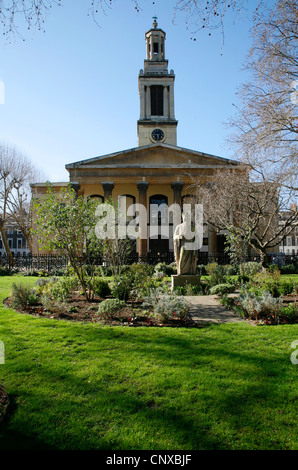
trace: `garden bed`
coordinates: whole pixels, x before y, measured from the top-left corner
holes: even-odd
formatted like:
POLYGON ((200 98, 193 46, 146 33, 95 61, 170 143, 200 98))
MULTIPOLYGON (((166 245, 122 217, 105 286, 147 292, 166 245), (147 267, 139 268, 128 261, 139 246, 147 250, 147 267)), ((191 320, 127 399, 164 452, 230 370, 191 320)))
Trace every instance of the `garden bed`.
POLYGON ((288 305, 286 304, 293 303, 298 303, 298 295, 294 294, 289 294, 284 297, 283 298, 282 300, 283 304, 288 305))
POLYGON ((42 304, 33 306, 29 306, 25 309, 17 308, 12 305, 10 296, 3 301, 7 307, 12 308, 18 312, 32 315, 36 317, 44 317, 52 319, 98 323, 109 325, 146 326, 171 327, 194 327, 196 326, 189 315, 186 319, 172 318, 162 323, 152 316, 150 310, 145 311, 142 307, 142 300, 132 299, 127 301, 126 306, 118 311, 114 312, 112 316, 103 317, 97 313, 99 304, 104 300, 97 297, 91 302, 87 302, 79 293, 75 293, 70 297, 66 303, 58 305, 59 307, 52 311, 47 310, 42 304))
MULTIPOLYGON (((219 296, 218 301, 223 305, 234 312, 236 314, 244 318, 254 325, 262 325, 297 324, 298 322, 298 310, 297 295, 293 294, 289 294, 280 298, 280 306, 277 310, 272 303, 272 309, 267 305, 265 309, 259 311, 251 305, 249 309, 242 305, 238 295, 233 294, 229 294, 225 296, 219 296)), ((272 299, 274 303, 278 299, 272 299)))

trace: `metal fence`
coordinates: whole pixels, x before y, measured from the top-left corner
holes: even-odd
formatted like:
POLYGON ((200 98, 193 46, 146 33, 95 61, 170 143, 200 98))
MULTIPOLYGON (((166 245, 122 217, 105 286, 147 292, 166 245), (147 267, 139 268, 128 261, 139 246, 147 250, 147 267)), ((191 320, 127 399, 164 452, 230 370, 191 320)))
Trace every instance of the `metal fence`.
MULTIPOLYGON (((25 256, 14 256, 12 262, 8 256, 0 256, 0 266, 10 270, 14 269, 20 271, 42 271, 53 272, 65 269, 69 266, 69 261, 66 256, 56 255, 29 255, 25 256)), ((136 253, 130 254, 125 261, 125 264, 131 264, 141 262, 153 265, 160 263, 171 264, 174 260, 174 252, 166 252, 164 253, 148 253, 147 256, 141 257, 136 253)), ((218 253, 212 254, 199 252, 197 263, 199 265, 206 265, 215 262, 218 264, 225 265, 230 264, 230 258, 228 254, 224 253, 218 253)), ((294 264, 298 264, 298 255, 286 255, 279 253, 275 254, 269 255, 269 263, 281 266, 294 264)), ((97 258, 93 263, 99 266, 109 264, 102 258, 97 258)), ((250 256, 245 259, 246 262, 251 261, 259 262, 260 260, 259 256, 250 256)))
POLYGON ((52 255, 29 255, 25 256, 15 256, 11 259, 10 257, 4 256, 0 257, 0 266, 1 266, 10 270, 15 269, 21 271, 45 271, 49 272, 63 269, 68 266, 68 258, 64 256, 52 255))

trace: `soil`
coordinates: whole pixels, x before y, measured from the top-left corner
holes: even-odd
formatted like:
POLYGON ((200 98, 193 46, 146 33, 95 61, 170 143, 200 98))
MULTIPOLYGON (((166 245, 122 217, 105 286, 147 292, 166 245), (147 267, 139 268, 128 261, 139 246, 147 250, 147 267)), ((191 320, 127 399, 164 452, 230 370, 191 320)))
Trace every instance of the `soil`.
POLYGON ((150 311, 146 310, 147 314, 142 307, 142 301, 134 299, 127 301, 126 307, 114 313, 112 317, 103 317, 97 313, 99 303, 106 299, 96 298, 91 302, 87 302, 83 296, 79 294, 74 294, 66 303, 60 304, 56 307, 50 310, 45 309, 42 305, 29 306, 25 309, 20 309, 12 306, 10 298, 5 299, 4 303, 7 307, 12 308, 21 313, 29 314, 38 317, 44 317, 52 319, 68 320, 73 321, 99 323, 109 325, 143 326, 174 327, 196 327, 196 325, 190 317, 184 320, 177 318, 172 319, 162 323, 152 316, 150 311))
POLYGON ((283 298, 283 304, 294 303, 292 302, 298 303, 298 295, 294 294, 289 294, 284 297, 283 298))

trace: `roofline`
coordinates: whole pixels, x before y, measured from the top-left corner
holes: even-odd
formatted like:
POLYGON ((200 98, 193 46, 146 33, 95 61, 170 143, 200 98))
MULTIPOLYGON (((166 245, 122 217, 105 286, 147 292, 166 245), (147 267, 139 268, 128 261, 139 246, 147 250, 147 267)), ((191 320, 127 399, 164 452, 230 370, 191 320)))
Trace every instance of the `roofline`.
MULTIPOLYGON (((198 165, 191 163, 193 164, 169 165, 159 165, 155 164, 149 165, 134 164, 132 165, 128 164, 116 165, 88 165, 85 170, 94 169, 133 169, 131 168, 138 169, 170 169, 214 169, 218 168, 221 169, 224 167, 221 165, 198 165)), ((231 164, 224 166, 225 169, 233 168, 235 166, 231 164)))
MULTIPOLYGON (((32 183, 31 182, 30 187, 45 187, 49 185, 50 186, 56 187, 63 186, 68 186, 70 184, 70 182, 51 182, 47 181, 49 182, 36 183, 32 183)), ((71 183, 71 184, 77 184, 72 182, 71 183)))
POLYGON ((224 162, 229 163, 233 165, 240 165, 241 163, 235 160, 228 159, 226 158, 213 155, 185 148, 163 143, 153 143, 148 145, 136 147, 104 155, 78 161, 73 163, 67 164, 65 166, 66 170, 74 168, 80 165, 85 165, 94 161, 102 160, 108 158, 114 158, 120 155, 124 155, 128 153, 135 152, 139 152, 146 149, 159 147, 172 149, 178 151, 182 151, 191 153, 202 157, 206 157, 223 161, 224 162))

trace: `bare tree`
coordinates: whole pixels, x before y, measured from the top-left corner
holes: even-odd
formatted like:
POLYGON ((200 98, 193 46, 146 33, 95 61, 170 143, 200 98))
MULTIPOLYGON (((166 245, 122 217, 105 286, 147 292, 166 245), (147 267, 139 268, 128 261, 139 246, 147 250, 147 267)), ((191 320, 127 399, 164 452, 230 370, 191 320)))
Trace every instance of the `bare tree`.
POLYGON ((251 81, 242 86, 239 93, 241 104, 235 117, 230 122, 234 129, 234 133, 230 139, 235 148, 236 158, 244 165, 233 172, 229 170, 218 172, 212 185, 204 186, 199 181, 196 185, 199 198, 204 205, 204 212, 210 224, 218 230, 226 229, 232 236, 230 240, 249 244, 260 256, 263 266, 266 260, 266 253, 279 244, 281 239, 293 230, 297 216, 297 180, 298 160, 297 147, 298 63, 298 0, 277 0, 274 5, 256 12, 253 30, 253 44, 246 65, 251 73, 251 81), (281 212, 284 216, 284 223, 279 225, 278 220, 281 212))
POLYGON ((27 242, 30 249, 32 248, 31 239, 32 220, 31 216, 30 183, 36 178, 37 171, 25 155, 12 145, 1 143, 0 146, 0 230, 1 236, 7 255, 12 258, 11 250, 10 250, 5 231, 6 222, 11 221, 15 222, 18 227, 22 232, 27 242))
MULTIPOLYGON (((211 30, 217 29, 221 29, 223 35, 225 19, 228 13, 232 14, 236 18, 241 11, 245 11, 248 0, 173 0, 173 21, 179 13, 183 13, 185 16, 186 25, 195 39, 196 33, 202 30, 208 30, 211 36, 211 30)), ((2 24, 3 35, 9 36, 16 33, 23 36, 18 27, 18 20, 24 21, 28 29, 36 29, 44 31, 44 27, 45 19, 50 12, 52 7, 62 5, 62 0, 0 0, 0 21, 2 24)), ((88 13, 97 23, 97 18, 100 13, 107 14, 108 10, 114 5, 114 0, 89 0, 88 13)), ((131 4, 135 11, 139 12, 144 4, 144 0, 131 0, 131 4)), ((260 0, 256 8, 256 12, 264 2, 260 0)))
POLYGON ((275 177, 279 172, 282 176, 284 185, 297 190, 298 158, 298 14, 298 0, 277 0, 275 8, 258 12, 253 30, 253 44, 245 67, 251 72, 251 80, 243 85, 239 92, 241 103, 235 116, 230 122, 235 131, 230 140, 235 145, 237 157, 253 166, 256 171, 266 165, 275 177))
MULTIPOLYGON (((248 244, 260 256, 262 267, 266 266, 267 255, 294 227, 294 222, 298 220, 297 206, 293 206, 293 191, 285 191, 281 175, 273 181, 272 176, 268 178, 265 171, 254 172, 251 167, 243 165, 236 169, 226 169, 218 170, 210 183, 206 182, 205 175, 195 181, 194 186, 198 202, 203 203, 205 222, 218 231, 226 231, 231 234, 230 242, 237 241, 238 246, 248 244), (279 216, 281 212, 285 214, 284 225, 279 225, 279 216)), ((232 252, 235 247, 231 246, 232 252)))

